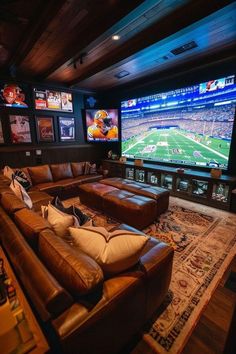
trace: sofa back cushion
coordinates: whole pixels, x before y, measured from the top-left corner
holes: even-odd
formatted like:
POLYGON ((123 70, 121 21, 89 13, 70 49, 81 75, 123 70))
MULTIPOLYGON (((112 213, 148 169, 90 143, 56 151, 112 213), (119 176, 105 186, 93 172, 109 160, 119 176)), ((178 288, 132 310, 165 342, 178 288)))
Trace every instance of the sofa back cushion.
POLYGON ((85 254, 72 248, 71 246, 55 235, 53 231, 46 229, 39 234, 38 250, 40 258, 42 259, 44 263, 57 280, 75 297, 89 293, 98 288, 103 283, 103 273, 99 265, 95 261, 85 254))
POLYGON ((22 209, 25 208, 26 208, 26 204, 20 199, 17 197, 13 191, 9 189, 9 191, 6 191, 1 194, 1 203, 4 209, 7 213, 11 215, 17 211, 22 209))
POLYGON ((55 181, 56 181, 69 178, 73 178, 73 176, 70 163, 63 163, 59 164, 51 164, 50 166, 54 182, 55 181))
POLYGON ((85 162, 73 162, 71 163, 71 167, 73 174, 73 176, 76 177, 80 176, 84 174, 85 162))
POLYGON ((50 229, 51 227, 47 220, 38 214, 28 209, 24 208, 24 209, 18 211, 14 214, 14 218, 17 225, 21 231, 25 238, 31 246, 37 249, 38 241, 38 236, 41 231, 48 228, 50 229))
POLYGON ((53 182, 53 179, 51 171, 49 165, 44 165, 40 166, 28 167, 28 169, 33 185, 37 185, 37 184, 49 182, 53 182))

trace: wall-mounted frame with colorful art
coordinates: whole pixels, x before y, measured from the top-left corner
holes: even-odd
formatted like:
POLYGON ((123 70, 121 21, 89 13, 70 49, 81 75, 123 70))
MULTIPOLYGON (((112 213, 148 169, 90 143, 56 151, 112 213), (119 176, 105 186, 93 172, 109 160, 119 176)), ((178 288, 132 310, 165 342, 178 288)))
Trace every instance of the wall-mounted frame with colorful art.
POLYGON ((36 116, 36 122, 37 138, 38 142, 55 142, 54 127, 53 117, 45 116, 36 116))
POLYGON ((29 116, 15 115, 9 115, 10 126, 11 140, 12 144, 17 144, 32 143, 32 139, 31 136, 29 116))
POLYGON ((75 118, 73 117, 58 117, 59 134, 59 138, 61 142, 70 141, 74 141, 75 139, 75 118))
POLYGON ((4 139, 2 126, 1 117, 0 119, 0 144, 4 144, 4 139))
POLYGON ((0 106, 10 107, 19 108, 28 108, 28 86, 23 84, 17 85, 19 84, 13 83, 0 83, 0 106))
POLYGON ((49 110, 54 111, 69 112, 73 112, 73 100, 72 93, 58 91, 45 89, 40 89, 34 88, 34 99, 35 109, 40 110, 49 110))

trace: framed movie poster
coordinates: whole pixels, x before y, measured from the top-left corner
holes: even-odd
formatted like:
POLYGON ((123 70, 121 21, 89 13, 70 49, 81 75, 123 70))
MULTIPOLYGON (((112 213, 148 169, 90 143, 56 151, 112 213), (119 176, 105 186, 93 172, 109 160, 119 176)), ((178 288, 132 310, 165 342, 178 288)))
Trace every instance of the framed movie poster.
POLYGON ((64 142, 65 141, 74 141, 75 139, 75 118, 73 117, 58 117, 59 131, 59 135, 60 141, 64 142))
POLYGON ((54 130, 53 117, 45 117, 41 116, 43 117, 36 117, 36 122, 37 136, 38 142, 54 142, 55 139, 54 134, 54 130))
POLYGON ((41 89, 36 89, 35 87, 34 92, 34 96, 35 108, 38 110, 49 110, 67 112, 73 112, 73 108, 72 93, 69 93, 51 90, 41 89))
POLYGON ((11 142, 14 144, 30 143, 32 142, 30 129, 29 116, 14 115, 10 115, 9 118, 10 122, 11 138, 11 142))
POLYGON ((28 106, 26 96, 27 87, 24 85, 20 85, 13 83, 7 83, 3 84, 0 84, 0 106, 10 107, 21 108, 28 108, 28 106))
POLYGON ((0 144, 4 144, 4 138, 3 134, 2 125, 1 118, 0 121, 0 144))

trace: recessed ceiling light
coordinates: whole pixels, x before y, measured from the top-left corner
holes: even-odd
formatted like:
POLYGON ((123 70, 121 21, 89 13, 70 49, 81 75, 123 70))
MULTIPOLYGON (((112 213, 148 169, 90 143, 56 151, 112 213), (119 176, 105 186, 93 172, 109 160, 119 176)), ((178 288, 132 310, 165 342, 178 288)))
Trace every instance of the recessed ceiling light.
POLYGON ((128 71, 124 70, 114 75, 116 78, 120 79, 124 77, 129 75, 130 73, 128 71))
POLYGON ((112 39, 116 41, 120 39, 120 36, 118 35, 114 35, 113 34, 112 39))

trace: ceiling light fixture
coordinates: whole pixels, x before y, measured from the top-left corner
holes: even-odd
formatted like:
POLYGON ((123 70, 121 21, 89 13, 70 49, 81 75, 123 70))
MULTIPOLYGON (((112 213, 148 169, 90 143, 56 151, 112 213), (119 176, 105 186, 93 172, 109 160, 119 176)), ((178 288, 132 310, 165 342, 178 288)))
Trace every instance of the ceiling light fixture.
POLYGON ((118 35, 113 35, 112 38, 115 42, 116 41, 120 39, 120 36, 118 35))
POLYGON ((124 70, 114 75, 116 78, 120 79, 124 77, 129 75, 130 73, 128 71, 124 70))

